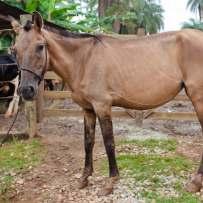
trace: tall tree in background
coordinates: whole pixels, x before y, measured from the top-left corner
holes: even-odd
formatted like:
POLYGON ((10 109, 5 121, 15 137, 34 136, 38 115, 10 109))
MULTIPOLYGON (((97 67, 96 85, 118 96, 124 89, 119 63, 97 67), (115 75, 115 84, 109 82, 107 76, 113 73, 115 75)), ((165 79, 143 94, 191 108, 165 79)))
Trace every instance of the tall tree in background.
POLYGON ((108 20, 112 22, 113 27, 113 31, 119 33, 125 33, 136 34, 140 27, 144 29, 146 33, 155 33, 159 31, 164 26, 163 19, 163 11, 162 7, 158 4, 156 0, 111 0, 108 2, 104 0, 100 0, 101 9, 102 13, 108 20))
POLYGON ((188 8, 193 12, 197 12, 199 13, 200 21, 203 21, 203 0, 188 0, 187 7, 188 8))
POLYGON ((155 33, 159 31, 163 26, 163 10, 157 0, 45 0, 1 0, 12 5, 18 7, 31 13, 36 10, 40 12, 43 16, 46 19, 64 27, 72 31, 87 32, 114 32, 122 34, 137 34, 138 28, 143 28, 146 33, 155 33))
POLYGON ((202 22, 198 20, 192 19, 192 18, 188 21, 183 23, 182 28, 183 29, 189 29, 187 28, 191 29, 195 29, 203 31, 203 22, 202 22))
POLYGON ((104 17, 105 15, 105 13, 109 7, 110 8, 113 4, 119 4, 120 0, 98 0, 98 11, 99 17, 104 17))
MULTIPOLYGON (((113 5, 117 5, 118 6, 120 2, 118 1, 120 0, 99 0, 98 3, 98 12, 99 18, 102 18, 106 16, 106 14, 107 10, 113 6, 113 5)), ((121 24, 120 23, 119 19, 114 19, 113 22, 112 27, 114 32, 119 33, 121 24)))

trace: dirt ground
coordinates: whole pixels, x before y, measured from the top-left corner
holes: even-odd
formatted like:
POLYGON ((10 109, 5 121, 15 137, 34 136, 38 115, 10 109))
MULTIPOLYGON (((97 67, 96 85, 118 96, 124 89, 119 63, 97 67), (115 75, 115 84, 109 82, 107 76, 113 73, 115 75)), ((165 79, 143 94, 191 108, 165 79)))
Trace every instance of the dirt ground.
MULTIPOLYGON (((114 194, 107 197, 100 197, 96 194, 103 188, 105 178, 98 174, 97 166, 100 158, 104 157, 105 155, 100 129, 97 126, 96 137, 96 142, 94 150, 94 163, 96 169, 94 175, 90 179, 90 184, 86 189, 80 190, 77 189, 77 183, 83 168, 84 153, 83 144, 83 118, 66 118, 62 117, 58 118, 45 118, 42 123, 38 125, 40 138, 45 148, 46 154, 42 164, 35 168, 31 169, 27 172, 19 177, 14 184, 15 192, 9 202, 22 203, 52 203, 73 202, 77 203, 118 202, 117 199, 122 199, 124 193, 125 195, 129 192, 122 186, 122 182, 117 184, 114 194)), ((180 144, 178 150, 178 152, 192 159, 199 161, 202 152, 203 138, 201 135, 201 130, 198 122, 182 121, 153 121, 149 119, 145 120, 142 129, 137 127, 133 119, 114 119, 114 132, 116 140, 126 137, 126 138, 147 137, 147 136, 162 137, 172 136, 178 139, 180 144)), ((189 102, 172 102, 160 108, 161 111, 191 111, 193 108, 189 102)), ((21 130, 25 128, 25 119, 22 112, 20 114, 15 125, 15 130, 21 130)), ((0 118, 0 131, 6 131, 12 120, 13 119, 5 120, 2 115, 0 118)), ((69 102, 65 101, 57 104, 57 108, 68 108, 77 107, 69 102)), ((137 201, 133 200, 131 201, 135 203, 137 201)))

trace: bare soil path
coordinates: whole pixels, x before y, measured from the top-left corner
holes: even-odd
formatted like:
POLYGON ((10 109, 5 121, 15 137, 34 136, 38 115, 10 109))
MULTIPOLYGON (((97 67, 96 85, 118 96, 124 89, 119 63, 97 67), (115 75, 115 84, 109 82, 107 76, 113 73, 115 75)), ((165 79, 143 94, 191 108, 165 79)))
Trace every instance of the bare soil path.
MULTIPOLYGON (((88 203, 92 203, 103 202, 101 203, 120 202, 118 200, 128 196, 128 203, 132 202, 135 203, 137 202, 128 192, 126 188, 120 183, 117 184, 114 194, 107 197, 100 197, 96 194, 103 188, 105 177, 102 176, 98 169, 98 164, 100 159, 105 157, 105 155, 102 138, 99 128, 97 126, 96 138, 96 142, 94 150, 94 160, 96 168, 94 175, 90 179, 90 185, 85 189, 81 190, 77 189, 77 182, 82 172, 84 156, 83 141, 83 118, 62 118, 45 118, 43 122, 39 125, 39 131, 42 138, 40 138, 45 150, 45 156, 41 165, 28 171, 17 179, 13 186, 17 192, 9 202, 18 203, 88 203)), ((199 160, 202 150, 203 140, 198 122, 167 121, 154 121, 146 120, 142 129, 136 127, 133 119, 126 120, 114 119, 114 133, 117 140, 125 137, 129 138, 153 136, 156 137, 163 137, 172 136, 178 139, 179 143, 178 152, 194 160, 199 160)), ((23 115, 20 115, 15 128, 19 130, 24 128, 24 123, 25 119, 23 115)), ((1 125, 0 130, 6 130, 11 120, 6 120, 1 117, 0 119, 1 125)), ((163 107, 166 109, 171 109, 173 105, 180 109, 182 108, 191 109, 191 107, 184 103, 178 106, 175 104, 163 107)))

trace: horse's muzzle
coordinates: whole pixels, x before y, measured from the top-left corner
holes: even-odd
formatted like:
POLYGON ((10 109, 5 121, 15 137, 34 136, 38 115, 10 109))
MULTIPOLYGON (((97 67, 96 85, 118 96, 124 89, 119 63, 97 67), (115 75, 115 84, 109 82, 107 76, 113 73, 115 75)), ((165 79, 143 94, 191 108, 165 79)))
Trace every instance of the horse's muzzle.
POLYGON ((21 87, 18 89, 18 93, 21 97, 22 96, 23 99, 30 101, 34 99, 36 92, 33 86, 23 86, 25 87, 21 87))

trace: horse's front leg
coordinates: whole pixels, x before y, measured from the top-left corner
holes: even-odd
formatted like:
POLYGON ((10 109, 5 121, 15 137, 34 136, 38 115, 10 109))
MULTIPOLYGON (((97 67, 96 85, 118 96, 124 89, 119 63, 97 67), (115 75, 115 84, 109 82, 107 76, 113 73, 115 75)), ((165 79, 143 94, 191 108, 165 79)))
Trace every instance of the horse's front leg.
POLYGON ((116 180, 118 180, 119 174, 119 173, 116 161, 115 152, 115 145, 113 133, 113 128, 111 114, 111 109, 110 109, 106 111, 104 107, 103 110, 98 112, 98 116, 101 129, 106 152, 107 154, 109 165, 109 174, 110 178, 107 182, 105 186, 101 192, 100 195, 107 195, 112 193, 113 191, 113 187, 116 180))
POLYGON ((80 180, 79 185, 80 190, 88 185, 88 177, 92 175, 93 169, 93 149, 95 141, 95 131, 96 119, 96 115, 92 109, 92 111, 88 110, 84 110, 84 138, 85 156, 85 164, 83 174, 80 180))

